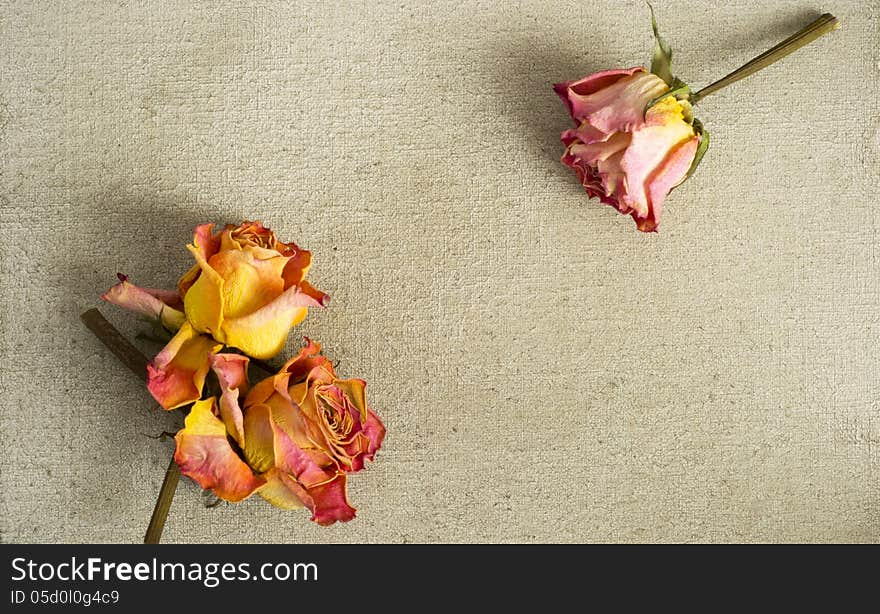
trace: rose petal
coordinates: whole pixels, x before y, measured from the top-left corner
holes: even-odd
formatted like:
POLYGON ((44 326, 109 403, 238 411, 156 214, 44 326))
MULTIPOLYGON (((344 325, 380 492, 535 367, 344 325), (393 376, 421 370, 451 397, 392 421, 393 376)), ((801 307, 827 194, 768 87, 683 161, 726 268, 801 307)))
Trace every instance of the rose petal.
POLYGON ((224 342, 221 328, 223 321, 222 302, 225 290, 223 279, 204 258, 200 250, 196 247, 190 245, 186 246, 195 258, 200 269, 200 273, 195 281, 187 291, 184 297, 185 312, 188 320, 198 331, 210 334, 219 341, 224 342))
MULTIPOLYGON (((299 409, 277 395, 270 396, 266 403, 252 404, 249 395, 244 415, 245 444, 243 450, 248 463, 258 471, 266 471, 272 466, 293 466, 289 464, 298 462, 295 458, 289 462, 284 460, 287 447, 294 446, 301 450, 315 448, 315 444, 309 439, 304 421, 299 409), (284 441, 275 441, 283 435, 284 441)), ((313 477, 306 479, 309 483, 326 479, 326 475, 309 474, 313 477)), ((318 454, 317 459, 325 465, 330 465, 330 460, 318 454)), ((300 470, 289 469, 299 475, 300 470)))
POLYGON ((367 460, 372 461, 376 453, 380 448, 386 432, 384 425, 374 412, 369 411, 366 422, 361 426, 351 442, 344 446, 345 454, 350 461, 349 466, 342 468, 348 473, 354 473, 363 469, 367 460))
MULTIPOLYGON (((600 174, 597 169, 576 157, 570 151, 566 151, 561 160, 567 166, 573 169, 586 192, 589 196, 598 198, 604 203, 619 209, 624 208, 628 211, 628 207, 620 203, 617 195, 609 195, 606 186, 606 182, 600 174)), ((619 190, 615 185, 615 193, 619 190)), ((619 178, 618 185, 623 180, 619 178)))
MULTIPOLYGON (((178 311, 182 311, 184 306, 182 298, 177 291, 152 288, 142 288, 143 291, 153 296, 161 301, 166 305, 178 311)), ((125 276, 117 273, 121 280, 125 276)))
POLYGON ((211 366, 217 377, 221 388, 220 407, 220 415, 229 433, 240 446, 244 446, 244 436, 243 417, 240 404, 247 392, 248 384, 247 371, 249 360, 246 356, 236 354, 224 353, 210 356, 211 366))
POLYGON ((271 423, 274 433, 275 466, 292 475, 302 486, 309 487, 322 483, 332 478, 336 471, 335 465, 330 457, 320 450, 314 449, 304 449, 295 442, 296 430, 295 426, 299 418, 295 409, 273 407, 271 413, 271 423))
POLYGON ((673 150, 668 157, 656 171, 649 184, 649 191, 650 207, 648 217, 644 220, 636 218, 638 229, 644 232, 656 231, 661 219, 665 199, 671 189, 681 183, 686 177, 691 164, 694 158, 699 141, 699 137, 695 137, 673 150))
POLYGON ((604 161, 624 150, 630 145, 631 137, 630 133, 616 132, 606 140, 593 142, 588 144, 581 142, 576 142, 570 146, 570 150, 573 155, 587 163, 594 166, 600 161, 604 161))
MULTIPOLYGON (((283 348, 291 328, 302 321, 307 313, 307 307, 318 307, 322 304, 311 296, 303 292, 300 287, 291 287, 270 303, 246 316, 224 320, 222 326, 224 340, 228 345, 238 348, 250 356, 261 359, 271 358, 278 354, 283 348)), ((186 314, 190 314, 188 304, 186 314)))
MULTIPOLYGON (((291 494, 286 496, 285 502, 290 501, 294 498, 305 504, 312 512, 311 520, 323 526, 328 526, 338 521, 344 522, 352 520, 356 514, 356 510, 348 501, 346 490, 346 476, 342 473, 337 474, 332 480, 310 488, 305 488, 290 476, 278 471, 277 479, 291 494)), ((269 492, 277 497, 278 491, 274 490, 269 492)), ((275 504, 273 500, 266 499, 271 503, 275 504)))
POLYGON ((587 122, 583 122, 579 127, 564 131, 561 135, 561 140, 566 147, 579 142, 589 144, 608 140, 612 135, 607 134, 591 126, 587 122))
POLYGON ((244 445, 242 449, 245 458, 250 466, 258 472, 263 473, 268 471, 275 466, 275 432, 271 423, 271 410, 266 404, 250 405, 245 412, 243 420, 244 436, 244 445))
POLYGON ((185 320, 184 314, 172 305, 182 306, 178 295, 173 292, 139 287, 129 282, 127 276, 118 273, 119 282, 100 297, 104 300, 149 318, 160 321, 165 328, 172 331, 178 330, 185 320))
POLYGON ((365 420, 367 416, 367 407, 365 390, 366 382, 360 379, 349 379, 347 380, 337 380, 333 382, 333 386, 339 390, 345 398, 349 400, 359 413, 360 420, 365 420))
POLYGON ((184 322, 176 334, 148 366, 148 377, 147 388, 164 409, 169 410, 188 404, 200 398, 206 375, 210 366, 210 354, 219 350, 222 346, 209 337, 197 333, 188 322, 184 322))
POLYGON ((210 267, 224 279, 222 311, 225 319, 243 316, 254 312, 278 298, 284 290, 284 282, 281 274, 288 259, 273 250, 250 246, 244 249, 236 248, 223 250, 209 258, 210 267))
POLYGON ((562 100, 575 120, 580 123, 579 119, 575 117, 575 113, 570 96, 574 94, 581 96, 587 96, 599 90, 608 87, 626 76, 645 71, 643 67, 634 67, 629 69, 616 69, 598 72, 578 80, 554 84, 553 89, 562 100))
POLYGON ((367 420, 363 428, 363 433, 370 443, 365 456, 366 460, 373 460, 375 453, 380 449, 386 434, 386 429, 383 423, 378 416, 372 410, 368 410, 368 415, 367 420))
POLYGON ((275 392, 274 381, 278 374, 267 377, 264 379, 252 386, 244 401, 244 407, 246 408, 252 405, 265 403, 275 392))
POLYGON ((620 165, 626 175, 626 193, 623 197, 624 202, 633 209, 639 218, 647 218, 649 214, 650 200, 649 194, 650 184, 658 170, 673 150, 695 138, 693 128, 683 120, 681 105, 672 97, 668 97, 659 102, 649 110, 647 124, 633 133, 631 143, 623 156, 620 165))
MULTIPOLYGON (((214 235, 213 230, 213 224, 207 223, 195 227, 192 247, 198 251, 202 260, 206 261, 219 250, 220 244, 220 234, 214 235)), ((180 297, 184 297, 189 289, 199 276, 201 272, 200 266, 196 264, 186 273, 182 276, 178 282, 178 289, 180 297)))
POLYGON ((299 382, 305 380, 316 367, 323 367, 333 374, 333 369, 332 364, 325 356, 321 355, 321 347, 319 343, 313 341, 305 336, 306 346, 300 350, 299 354, 286 362, 280 371, 289 374, 291 382, 299 382))
POLYGON ((353 519, 356 514, 356 509, 352 507, 348 500, 346 490, 346 477, 344 473, 339 473, 333 480, 310 488, 304 488, 299 492, 291 479, 287 484, 298 496, 313 513, 312 520, 323 526, 328 526, 338 521, 345 522, 353 519))
POLYGON ((321 453, 308 453, 297 446, 285 431, 290 417, 265 405, 250 405, 245 414, 245 444, 244 451, 250 465, 263 473, 266 484, 259 492, 262 497, 274 505, 287 509, 294 509, 304 504, 313 511, 312 520, 325 525, 354 518, 355 511, 346 498, 344 474, 336 472, 332 465, 322 468, 316 459, 322 457, 321 453))
POLYGON ((203 260, 207 260, 219 251, 220 247, 220 238, 222 231, 215 233, 213 231, 214 224, 210 223, 197 225, 194 231, 193 242, 192 244, 199 252, 203 260))
POLYGON ((579 94, 569 87, 569 100, 573 110, 573 116, 579 122, 586 122, 591 126, 607 134, 620 131, 631 132, 645 123, 644 110, 648 103, 668 90, 668 85, 657 76, 637 69, 629 76, 625 76, 607 86, 585 95, 579 94))
POLYGON ((174 436, 177 446, 174 458, 183 474, 195 480, 202 488, 211 490, 219 497, 232 502, 243 500, 265 484, 265 479, 255 475, 248 465, 241 460, 230 445, 224 424, 214 415, 215 398, 196 401, 185 421, 185 427, 174 436))
MULTIPOLYGON (((282 509, 292 510, 301 508, 305 506, 303 502, 297 495, 294 489, 290 488, 288 485, 292 480, 282 472, 274 468, 261 475, 267 482, 258 492, 261 497, 271 504, 282 509)), ((303 492, 303 490, 300 486, 296 491, 303 492)))
POLYGON ((311 252, 301 249, 293 243, 287 244, 280 244, 283 246, 282 253, 289 257, 282 274, 285 290, 293 286, 300 285, 304 281, 311 265, 311 252))
POLYGON ((319 435, 320 431, 307 418, 301 406, 287 397, 279 394, 274 394, 266 401, 266 405, 272 410, 273 419, 279 422, 281 427, 294 444, 304 449, 309 449, 317 447, 315 441, 322 441, 319 435), (317 430, 318 435, 314 434, 317 430))
POLYGON ((291 407, 281 408, 262 405, 249 406, 244 416, 245 444, 243 451, 249 465, 259 472, 265 472, 275 467, 289 474, 306 487, 317 485, 332 479, 336 471, 331 459, 318 450, 303 450, 293 439, 291 432, 297 419, 296 410, 291 407))
POLYGON ((285 509, 295 509, 305 504, 313 513, 311 520, 325 527, 339 521, 344 522, 353 519, 356 514, 356 509, 352 507, 347 498, 346 489, 346 478, 344 474, 339 474, 332 480, 317 486, 305 488, 284 472, 274 470, 266 474, 267 482, 265 487, 257 492, 269 502, 285 509))
POLYGON ((330 300, 330 296, 314 287, 309 282, 304 280, 300 283, 300 287, 303 293, 309 296, 317 302, 320 306, 325 307, 327 306, 330 300))

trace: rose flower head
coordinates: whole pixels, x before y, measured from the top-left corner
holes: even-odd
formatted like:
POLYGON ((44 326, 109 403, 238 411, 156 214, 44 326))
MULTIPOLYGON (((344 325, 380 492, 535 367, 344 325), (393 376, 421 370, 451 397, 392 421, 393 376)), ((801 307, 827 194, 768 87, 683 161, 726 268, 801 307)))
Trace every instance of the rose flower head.
POLYGON ((220 383, 221 397, 195 402, 182 430, 176 435, 176 459, 182 473, 225 500, 239 501, 256 493, 272 504, 285 509, 310 508, 314 522, 325 525, 354 518, 355 510, 347 500, 346 475, 361 470, 366 460, 372 460, 384 440, 385 429, 380 419, 367 405, 364 380, 337 378, 331 362, 321 354, 319 345, 307 339, 307 346, 276 373, 249 388, 247 380, 248 357, 232 354, 212 355, 211 365, 220 383))
POLYGON ((218 351, 225 345, 236 348, 250 356, 262 359, 276 356, 283 348, 290 330, 306 317, 308 307, 325 306, 330 297, 309 284, 306 278, 311 262, 311 254, 292 243, 282 243, 273 232, 258 222, 244 222, 237 226, 229 225, 214 233, 212 224, 203 224, 196 227, 192 244, 186 246, 197 262, 179 279, 177 292, 137 288, 121 275, 119 283, 101 297, 106 300, 144 315, 158 322, 174 336, 148 367, 148 389, 164 409, 171 409, 191 403, 200 398, 209 366, 209 355, 218 351))
POLYGON ((619 212, 631 215, 641 231, 656 231, 661 219, 663 204, 669 192, 692 173, 708 146, 708 134, 693 117, 688 99, 690 88, 671 74, 671 51, 660 38, 652 15, 656 43, 651 71, 641 67, 602 71, 580 79, 554 85, 554 90, 564 102, 576 126, 563 132, 561 138, 566 149, 561 162, 573 169, 587 193, 616 208, 619 212))

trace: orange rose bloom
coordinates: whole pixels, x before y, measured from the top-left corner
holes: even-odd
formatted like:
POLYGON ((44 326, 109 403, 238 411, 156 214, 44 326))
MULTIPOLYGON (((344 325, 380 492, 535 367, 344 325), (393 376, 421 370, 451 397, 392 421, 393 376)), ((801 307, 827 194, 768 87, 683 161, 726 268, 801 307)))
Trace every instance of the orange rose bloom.
POLYGON ((361 470, 380 448, 385 434, 385 428, 378 416, 367 406, 364 381, 357 379, 341 380, 336 377, 331 361, 320 354, 320 345, 309 341, 299 355, 287 362, 277 374, 263 380, 248 390, 246 374, 248 359, 241 355, 219 354, 212 357, 212 366, 221 384, 222 397, 196 403, 187 418, 185 428, 178 433, 176 459, 183 473, 224 499, 237 501, 256 493, 274 505, 288 509, 306 506, 313 512, 313 520, 321 524, 350 520, 356 514, 346 496, 346 475, 361 470))

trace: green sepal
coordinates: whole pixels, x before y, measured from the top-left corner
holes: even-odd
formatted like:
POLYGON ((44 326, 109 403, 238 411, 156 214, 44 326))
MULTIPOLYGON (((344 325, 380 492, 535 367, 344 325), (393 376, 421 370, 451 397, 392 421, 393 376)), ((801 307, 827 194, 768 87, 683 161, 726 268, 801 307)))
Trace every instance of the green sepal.
POLYGON ((674 87, 675 80, 671 72, 672 49, 660 35, 654 13, 653 8, 650 3, 647 3, 651 14, 652 27, 655 39, 651 65, 651 72, 665 81, 670 87, 674 87))
POLYGON ((696 170, 707 150, 710 142, 709 134, 698 119, 694 118, 693 122, 693 126, 696 134, 700 136, 700 140, 693 160, 690 167, 687 172, 685 179, 689 178, 696 170))

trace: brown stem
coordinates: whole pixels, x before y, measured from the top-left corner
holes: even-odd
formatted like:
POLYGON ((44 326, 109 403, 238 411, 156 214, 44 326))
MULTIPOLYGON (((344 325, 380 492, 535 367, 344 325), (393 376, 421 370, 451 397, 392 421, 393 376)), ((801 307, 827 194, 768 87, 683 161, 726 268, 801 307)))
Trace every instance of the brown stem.
POLYGON ((837 19, 829 13, 825 13, 804 28, 767 51, 754 58, 738 69, 691 95, 690 100, 693 104, 706 96, 749 76, 776 62, 827 33, 837 29, 840 25, 837 19))
POLYGON ((147 373, 147 365, 149 360, 116 329, 98 310, 93 308, 81 314, 80 318, 95 335, 118 359, 136 375, 145 380, 147 373))
MULTIPOLYGON (((146 379, 148 359, 119 332, 98 310, 93 308, 81 314, 80 318, 95 335, 118 359, 134 373, 142 379, 146 379)), ((143 543, 152 544, 159 543, 164 526, 176 489, 180 475, 178 467, 172 455, 143 543)))
POLYGON ((179 468, 173 456, 172 457, 164 478, 144 540, 144 544, 159 544, 166 520, 169 512, 180 476, 179 468))

